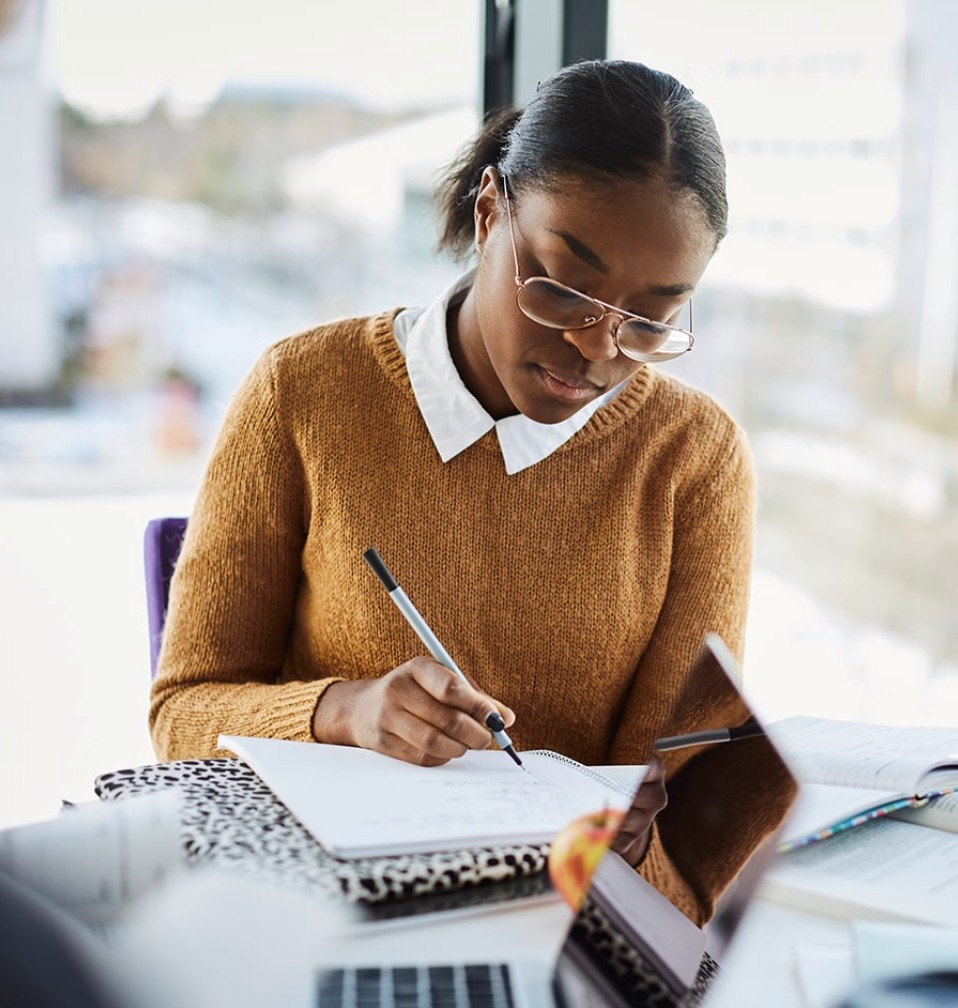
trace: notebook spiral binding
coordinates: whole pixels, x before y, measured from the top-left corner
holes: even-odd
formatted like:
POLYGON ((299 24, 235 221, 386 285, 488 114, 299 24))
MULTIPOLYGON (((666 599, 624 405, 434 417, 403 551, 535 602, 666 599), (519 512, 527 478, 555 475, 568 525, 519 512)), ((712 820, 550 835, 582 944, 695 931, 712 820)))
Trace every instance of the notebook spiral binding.
POLYGON ((637 785, 630 785, 615 781, 599 771, 585 765, 570 757, 552 750, 541 749, 537 750, 529 750, 529 752, 545 756, 572 767, 584 775, 623 796, 631 800, 634 796, 637 785))

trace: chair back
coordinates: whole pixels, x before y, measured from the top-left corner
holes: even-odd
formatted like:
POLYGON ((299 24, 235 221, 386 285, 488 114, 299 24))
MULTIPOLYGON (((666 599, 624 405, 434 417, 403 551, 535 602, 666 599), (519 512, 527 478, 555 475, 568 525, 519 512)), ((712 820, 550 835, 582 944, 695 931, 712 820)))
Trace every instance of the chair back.
POLYGON ((149 636, 151 678, 155 677, 168 603, 169 587, 187 525, 186 517, 162 517, 149 520, 144 533, 144 565, 149 636))

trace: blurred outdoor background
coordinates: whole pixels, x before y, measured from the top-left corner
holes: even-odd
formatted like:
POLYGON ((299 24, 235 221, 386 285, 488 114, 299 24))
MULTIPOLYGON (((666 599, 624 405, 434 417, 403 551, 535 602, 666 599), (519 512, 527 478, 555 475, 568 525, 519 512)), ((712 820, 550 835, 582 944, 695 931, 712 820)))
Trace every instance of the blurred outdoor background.
MULTIPOLYGON (((274 340, 332 317, 428 302, 457 269, 433 254, 432 184, 481 117, 482 0, 245 3, 240 0, 0 0, 0 826, 54 814, 61 798, 87 799, 95 773, 153 760, 145 726, 149 672, 141 545, 145 521, 158 514, 187 514, 224 404, 259 352, 274 340)), ((668 70, 693 87, 715 116, 728 151, 731 228, 696 297, 695 352, 665 367, 716 396, 749 431, 759 474, 760 517, 745 683, 768 717, 799 713, 894 722, 958 724, 958 635, 953 574, 958 563, 958 420, 955 409, 958 298, 958 4, 945 0, 812 0, 799 5, 743 0, 610 0, 607 52, 668 70)))

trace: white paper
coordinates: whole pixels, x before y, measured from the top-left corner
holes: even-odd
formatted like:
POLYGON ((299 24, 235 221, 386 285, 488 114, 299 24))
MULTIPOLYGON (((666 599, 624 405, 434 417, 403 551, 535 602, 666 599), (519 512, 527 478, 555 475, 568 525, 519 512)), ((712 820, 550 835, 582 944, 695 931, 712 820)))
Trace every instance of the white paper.
POLYGON ((820 944, 797 945, 794 951, 796 971, 802 996, 807 1008, 835 1008, 856 986, 856 977, 852 956, 847 948, 820 944))
POLYGON ((800 784, 798 796, 785 824, 781 842, 786 843, 823 830, 844 820, 895 798, 900 793, 877 789, 853 788, 825 784, 800 784))
POLYGON ((221 735, 218 744, 241 757, 324 848, 341 857, 450 850, 501 842, 547 842, 574 817, 606 807, 626 807, 630 802, 620 791, 546 755, 523 752, 523 770, 499 750, 472 751, 440 767, 420 767, 361 748, 221 735))
POLYGON ((958 792, 936 797, 927 804, 916 808, 907 808, 892 813, 895 818, 939 829, 958 832, 958 792))
MULTIPOLYGON (((940 762, 958 764, 958 728, 932 728, 893 726, 797 716, 771 723, 767 729, 772 740, 782 751, 788 764, 800 781, 868 788, 882 788, 906 794, 918 794, 920 780, 931 767, 940 762)), ((958 766, 952 766, 952 776, 958 780, 958 766)))
POLYGON ((179 797, 173 790, 114 801, 84 804, 47 821, 16 827, 0 833, 0 868, 88 924, 109 921, 142 894, 156 886, 183 865, 179 834, 179 797))
POLYGON ((881 918, 958 925, 958 835, 887 818, 778 857, 763 886, 763 893, 773 899, 825 913, 865 917, 866 912, 881 918))

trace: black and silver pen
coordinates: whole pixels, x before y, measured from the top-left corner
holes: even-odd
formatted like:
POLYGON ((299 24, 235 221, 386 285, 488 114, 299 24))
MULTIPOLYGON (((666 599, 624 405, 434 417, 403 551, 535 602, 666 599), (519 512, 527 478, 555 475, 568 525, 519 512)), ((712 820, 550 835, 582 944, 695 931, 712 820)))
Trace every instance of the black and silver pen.
MULTIPOLYGON (((363 552, 362 556, 385 588, 391 598, 434 659, 440 664, 447 668, 468 684, 468 680, 442 645, 431 629, 397 582, 375 549, 371 548, 363 552)), ((522 766, 522 762, 505 730, 504 722, 497 710, 491 710, 483 720, 496 744, 512 758, 518 766, 522 766)))
POLYGON ((653 750, 660 752, 695 746, 722 743, 760 736, 765 734, 763 729, 754 719, 750 719, 740 726, 727 728, 710 729, 683 735, 663 737, 656 740, 653 744, 653 750))

